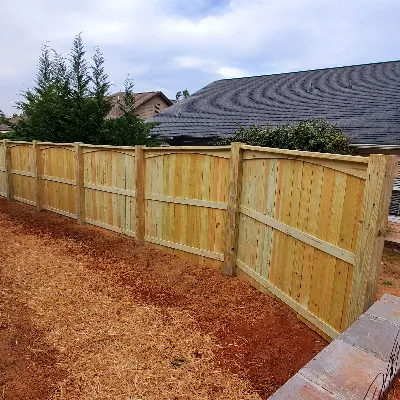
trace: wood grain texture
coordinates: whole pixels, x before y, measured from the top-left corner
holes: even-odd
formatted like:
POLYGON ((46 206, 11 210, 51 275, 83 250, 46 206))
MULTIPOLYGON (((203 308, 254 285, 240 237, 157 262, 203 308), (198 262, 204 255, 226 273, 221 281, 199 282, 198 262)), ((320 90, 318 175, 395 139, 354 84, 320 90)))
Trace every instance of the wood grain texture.
POLYGON ((135 175, 136 187, 135 191, 136 201, 135 207, 136 225, 136 239, 140 247, 145 244, 145 192, 146 168, 144 154, 142 146, 135 146, 135 175))
POLYGON ((34 168, 35 168, 33 147, 31 143, 23 143, 17 144, 14 142, 8 142, 8 164, 11 171, 9 181, 11 184, 9 189, 12 194, 12 198, 24 199, 31 204, 36 204, 35 175, 34 168))
POLYGON ((228 186, 228 196, 227 217, 225 239, 224 261, 223 272, 225 275, 234 276, 235 274, 238 239, 239 227, 239 202, 241 181, 242 165, 241 143, 234 142, 231 146, 231 151, 228 186))
POLYGON ((39 183, 41 190, 41 201, 43 208, 59 210, 67 213, 66 215, 77 215, 76 180, 75 173, 76 165, 75 154, 73 145, 63 146, 52 146, 40 144, 40 149, 38 162, 40 166, 41 179, 39 183))
POLYGON ((316 316, 307 309, 298 303, 285 293, 260 276, 256 273, 250 268, 238 260, 237 266, 248 275, 255 280, 269 291, 275 296, 284 302, 310 322, 316 327, 322 331, 331 338, 333 339, 338 337, 340 333, 330 326, 324 321, 316 316))
POLYGON ((84 175, 86 222, 104 227, 112 227, 113 230, 119 232, 136 232, 135 201, 136 180, 135 175, 135 151, 133 147, 92 146, 82 145, 84 162, 84 175))
MULTIPOLYGON (((86 219, 85 215, 86 209, 84 179, 84 163, 83 150, 80 143, 76 142, 78 143, 74 143, 75 172, 75 193, 76 201, 75 199, 76 207, 75 206, 77 219, 78 224, 84 224, 86 219)), ((64 180, 65 181, 60 183, 65 183, 69 184, 70 183, 64 180)))
POLYGON ((35 188, 35 194, 36 198, 35 199, 36 207, 38 211, 42 210, 41 190, 41 174, 42 176, 41 168, 40 147, 40 145, 38 141, 35 140, 32 142, 34 154, 34 166, 35 188))
POLYGON ((362 208, 361 222, 361 229, 358 238, 356 253, 356 260, 350 292, 351 294, 347 317, 347 326, 352 323, 364 312, 371 306, 376 297, 377 283, 385 236, 388 220, 388 211, 394 180, 398 173, 398 169, 396 156, 374 155, 369 156, 369 161, 362 208))
POLYGON ((318 157, 311 159, 307 156, 291 155, 263 149, 258 157, 256 149, 247 150, 244 145, 242 184, 240 203, 238 261, 252 270, 252 280, 255 276, 259 286, 261 278, 299 304, 305 309, 337 332, 345 330, 346 320, 345 316, 350 295, 349 282, 352 278, 354 265, 356 263, 354 239, 359 233, 360 206, 362 199, 367 166, 366 159, 344 159, 331 155, 327 160, 318 157), (362 172, 354 172, 355 168, 362 172))
POLYGON ((3 192, 9 201, 13 201, 13 189, 12 178, 11 167, 12 169, 11 162, 11 151, 7 140, 5 138, 3 141, 3 166, 4 170, 3 181, 3 192))

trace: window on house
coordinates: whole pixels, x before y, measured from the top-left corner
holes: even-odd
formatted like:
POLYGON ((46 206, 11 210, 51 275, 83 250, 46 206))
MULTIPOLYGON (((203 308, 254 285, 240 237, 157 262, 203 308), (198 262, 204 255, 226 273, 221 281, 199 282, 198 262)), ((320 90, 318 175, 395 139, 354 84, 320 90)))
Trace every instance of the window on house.
POLYGON ((160 111, 161 104, 157 103, 155 105, 155 112, 157 115, 160 111))

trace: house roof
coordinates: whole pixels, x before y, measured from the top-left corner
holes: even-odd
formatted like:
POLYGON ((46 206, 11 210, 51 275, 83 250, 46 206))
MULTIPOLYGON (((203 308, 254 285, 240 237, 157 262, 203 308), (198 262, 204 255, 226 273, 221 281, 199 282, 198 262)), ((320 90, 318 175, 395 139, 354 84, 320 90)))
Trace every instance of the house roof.
MULTIPOLYGON (((171 100, 166 97, 161 91, 153 91, 151 92, 134 93, 136 107, 137 107, 151 99, 156 96, 159 95, 163 98, 163 100, 167 102, 168 106, 173 104, 171 100)), ((119 92, 112 95, 111 96, 112 100, 117 101, 118 99, 122 99, 124 95, 124 92, 119 92)))
POLYGON ((0 132, 7 132, 11 131, 11 130, 10 126, 9 126, 5 124, 0 124, 0 132))
POLYGON ((310 118, 325 118, 331 123, 337 123, 339 127, 343 128, 353 144, 400 145, 400 61, 387 62, 269 75, 215 81, 194 94, 170 107, 152 119, 161 124, 152 130, 164 137, 225 137, 233 134, 238 125, 250 126, 254 124, 263 125, 268 122, 272 125, 286 124, 310 118))

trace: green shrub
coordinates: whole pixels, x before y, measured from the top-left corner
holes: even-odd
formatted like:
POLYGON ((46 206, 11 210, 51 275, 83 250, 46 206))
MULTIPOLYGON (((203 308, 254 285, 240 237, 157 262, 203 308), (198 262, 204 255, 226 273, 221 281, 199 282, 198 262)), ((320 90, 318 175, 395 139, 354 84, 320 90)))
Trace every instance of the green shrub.
POLYGON ((272 126, 268 124, 265 126, 260 126, 254 125, 250 127, 246 127, 240 126, 233 137, 220 141, 217 145, 226 145, 232 142, 240 142, 256 146, 306 151, 317 152, 343 154, 351 154, 352 150, 349 146, 349 138, 345 135, 343 130, 339 129, 336 125, 330 125, 325 119, 314 119, 297 122, 291 125, 284 125, 272 126))

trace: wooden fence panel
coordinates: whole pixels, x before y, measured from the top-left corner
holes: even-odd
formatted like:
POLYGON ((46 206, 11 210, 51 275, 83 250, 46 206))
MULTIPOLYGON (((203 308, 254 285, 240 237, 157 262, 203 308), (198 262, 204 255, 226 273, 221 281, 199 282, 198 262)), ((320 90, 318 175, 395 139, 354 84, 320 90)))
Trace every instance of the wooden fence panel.
POLYGON ((135 152, 134 148, 127 149, 91 146, 85 145, 83 150, 84 164, 84 180, 86 207, 86 222, 95 225, 126 234, 130 236, 135 236, 135 152))
POLYGON ((205 263, 219 268, 223 261, 227 198, 227 184, 229 165, 229 148, 203 150, 194 148, 190 150, 176 150, 166 148, 162 149, 145 149, 146 169, 145 205, 146 213, 145 237, 147 241, 169 248, 172 253, 185 256, 194 262, 205 263))
POLYGON ((15 200, 23 202, 28 204, 35 205, 36 198, 34 166, 34 152, 31 143, 19 143, 9 142, 11 163, 12 198, 15 200))
POLYGON ((240 270, 295 308, 299 313, 332 338, 347 327, 347 311, 354 268, 360 224, 368 159, 336 156, 330 160, 312 157, 309 153, 292 154, 286 151, 269 153, 267 149, 257 149, 244 145, 238 252, 237 264, 240 270))
POLYGON ((285 302, 308 323, 327 336, 334 338, 348 327, 371 303, 375 296, 392 185, 397 171, 396 157, 373 154, 368 158, 263 148, 237 144, 230 147, 164 147, 160 148, 96 146, 92 145, 14 142, 2 142, 0 154, 0 192, 7 197, 43 208, 66 215, 97 226, 136 237, 141 246, 147 241, 192 261, 223 269, 226 274, 237 274, 263 291, 267 290, 285 302))
POLYGON ((38 172, 40 176, 39 186, 41 193, 41 208, 74 218, 76 217, 76 211, 75 196, 76 192, 74 154, 74 149, 72 145, 63 145, 61 146, 38 143, 38 172))

